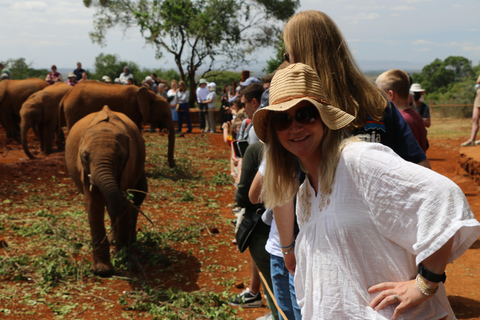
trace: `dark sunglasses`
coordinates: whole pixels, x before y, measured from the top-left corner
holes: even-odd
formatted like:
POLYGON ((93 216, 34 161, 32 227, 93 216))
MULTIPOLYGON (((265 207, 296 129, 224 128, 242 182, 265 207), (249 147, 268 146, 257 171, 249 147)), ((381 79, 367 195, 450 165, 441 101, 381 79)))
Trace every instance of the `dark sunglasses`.
POLYGON ((285 61, 290 63, 289 53, 284 53, 283 56, 285 61))
MULTIPOLYGON (((313 105, 308 105, 297 110, 294 115, 295 121, 303 125, 312 123, 317 120, 320 116, 317 108, 313 105)), ((271 123, 275 130, 280 131, 288 129, 291 125, 293 121, 292 117, 288 113, 284 112, 274 112, 271 118, 271 123)))

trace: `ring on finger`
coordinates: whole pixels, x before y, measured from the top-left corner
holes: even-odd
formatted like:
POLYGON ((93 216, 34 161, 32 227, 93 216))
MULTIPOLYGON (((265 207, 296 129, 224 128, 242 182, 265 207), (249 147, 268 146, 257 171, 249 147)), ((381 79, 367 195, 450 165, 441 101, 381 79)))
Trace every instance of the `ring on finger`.
POLYGON ((398 298, 396 294, 393 294, 393 298, 395 303, 399 302, 398 301, 398 298))

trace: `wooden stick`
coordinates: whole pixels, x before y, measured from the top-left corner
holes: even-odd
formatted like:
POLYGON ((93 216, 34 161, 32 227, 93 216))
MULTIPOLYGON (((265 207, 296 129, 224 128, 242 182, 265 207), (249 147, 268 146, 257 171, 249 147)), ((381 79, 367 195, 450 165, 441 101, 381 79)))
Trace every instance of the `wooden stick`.
POLYGON ((258 272, 261 278, 264 285, 271 297, 276 307, 278 312, 283 319, 284 320, 288 320, 288 319, 284 313, 278 305, 274 295, 268 285, 263 275, 257 266, 256 267, 258 272))

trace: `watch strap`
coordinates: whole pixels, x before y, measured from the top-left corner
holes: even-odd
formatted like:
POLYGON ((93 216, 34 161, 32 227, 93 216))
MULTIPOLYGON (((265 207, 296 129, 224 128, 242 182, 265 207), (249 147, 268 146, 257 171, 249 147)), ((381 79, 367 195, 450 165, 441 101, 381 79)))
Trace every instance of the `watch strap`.
POLYGON ((443 274, 438 274, 434 273, 429 270, 424 266, 420 263, 418 266, 417 272, 424 278, 429 281, 437 283, 441 282, 445 283, 446 277, 445 271, 443 274))

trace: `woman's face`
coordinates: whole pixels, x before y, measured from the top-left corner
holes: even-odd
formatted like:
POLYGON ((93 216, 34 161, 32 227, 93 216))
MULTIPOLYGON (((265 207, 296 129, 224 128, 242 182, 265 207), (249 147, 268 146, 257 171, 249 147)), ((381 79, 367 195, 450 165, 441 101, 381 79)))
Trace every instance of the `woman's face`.
POLYGON ((186 89, 186 85, 182 83, 181 85, 180 83, 180 90, 185 91, 186 89))
POLYGON ((296 119, 300 118, 308 109, 304 109, 305 107, 314 106, 305 100, 298 104, 298 105, 283 113, 289 115, 292 120, 291 124, 286 129, 280 130, 276 129, 277 135, 282 146, 290 152, 298 157, 305 164, 314 161, 320 161, 320 148, 324 133, 324 125, 319 115, 315 120, 311 119, 307 124, 303 121, 299 122, 296 119))
POLYGON ((172 89, 176 90, 178 85, 177 82, 173 82, 172 80, 171 85, 172 89))

